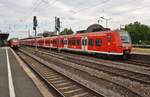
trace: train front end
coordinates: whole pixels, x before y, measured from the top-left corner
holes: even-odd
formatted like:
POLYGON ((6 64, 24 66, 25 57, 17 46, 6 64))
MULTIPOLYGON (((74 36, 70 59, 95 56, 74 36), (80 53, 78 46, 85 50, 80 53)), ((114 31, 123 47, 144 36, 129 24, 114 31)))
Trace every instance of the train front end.
POLYGON ((17 49, 20 47, 20 43, 19 39, 11 39, 7 42, 9 42, 9 46, 12 48, 17 49))
POLYGON ((132 45, 131 38, 128 32, 122 30, 120 31, 119 32, 121 39, 123 51, 123 57, 129 57, 130 53, 131 55, 132 45))

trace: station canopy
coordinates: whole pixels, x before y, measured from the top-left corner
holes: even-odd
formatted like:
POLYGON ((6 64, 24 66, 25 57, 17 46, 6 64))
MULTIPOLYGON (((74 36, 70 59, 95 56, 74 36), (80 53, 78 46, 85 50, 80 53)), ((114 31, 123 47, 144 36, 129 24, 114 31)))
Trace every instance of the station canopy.
POLYGON ((7 33, 0 33, 0 46, 4 46, 7 45, 7 41, 9 34, 7 33))

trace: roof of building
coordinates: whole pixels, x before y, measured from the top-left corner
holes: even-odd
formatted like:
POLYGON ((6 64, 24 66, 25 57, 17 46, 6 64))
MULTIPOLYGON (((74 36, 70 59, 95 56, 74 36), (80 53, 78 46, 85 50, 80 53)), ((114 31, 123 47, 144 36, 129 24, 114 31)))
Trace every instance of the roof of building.
POLYGON ((7 40, 9 36, 9 33, 0 33, 0 40, 7 40))

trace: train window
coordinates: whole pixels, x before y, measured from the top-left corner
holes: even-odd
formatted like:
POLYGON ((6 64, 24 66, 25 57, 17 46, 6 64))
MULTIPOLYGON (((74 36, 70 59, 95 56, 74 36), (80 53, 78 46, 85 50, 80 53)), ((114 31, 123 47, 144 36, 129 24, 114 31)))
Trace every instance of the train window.
POLYGON ((87 45, 87 39, 82 39, 82 45, 87 45))
POLYGON ((70 41, 69 39, 68 44, 71 45, 71 40, 70 41))
POLYGON ((66 45, 68 44, 66 39, 64 42, 65 46, 66 45))
POLYGON ((54 44, 57 44, 57 40, 56 41, 55 39, 54 44))
POLYGON ((70 45, 70 40, 68 40, 68 45, 70 45))
POLYGON ((82 41, 82 45, 85 45, 84 40, 83 38, 82 41))
POLYGON ((58 39, 58 44, 63 44, 61 42, 61 38, 59 41, 58 39))
POLYGON ((102 40, 101 39, 97 39, 96 42, 96 46, 101 46, 102 44, 102 40))
POLYGON ((87 45, 87 39, 85 39, 85 45, 87 45))
POLYGON ((64 42, 65 41, 61 40, 61 43, 64 44, 64 42))
POLYGON ((79 40, 77 40, 77 44, 78 46, 81 45, 81 41, 79 40))
POLYGON ((111 35, 108 35, 107 38, 108 42, 112 41, 111 40, 111 35))
POLYGON ((70 45, 72 45, 71 39, 70 41, 70 45))
POLYGON ((93 39, 89 39, 88 44, 89 46, 93 46, 94 44, 94 40, 93 39))
POLYGON ((68 40, 66 40, 66 44, 68 45, 68 40))
POLYGON ((56 44, 56 41, 54 39, 53 44, 56 44))
POLYGON ((57 46, 58 43, 58 40, 55 41, 57 46))
MULTIPOLYGON (((46 39, 45 42, 46 45, 48 43, 46 39)), ((32 41, 32 43, 33 43, 33 42, 32 41)))

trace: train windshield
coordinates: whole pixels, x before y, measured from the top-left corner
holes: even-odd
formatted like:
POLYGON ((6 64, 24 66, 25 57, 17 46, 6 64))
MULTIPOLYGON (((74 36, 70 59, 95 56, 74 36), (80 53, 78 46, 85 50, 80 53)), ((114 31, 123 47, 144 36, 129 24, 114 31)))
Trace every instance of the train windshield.
POLYGON ((131 39, 129 34, 127 33, 129 32, 123 31, 118 32, 120 33, 121 39, 123 43, 131 43, 131 39))
POLYGON ((13 40, 13 42, 18 42, 18 40, 13 40))
POLYGON ((15 38, 11 40, 14 42, 18 42, 20 40, 15 38))

